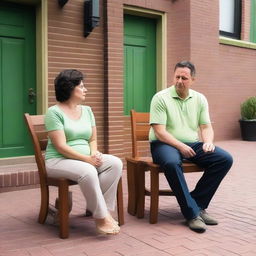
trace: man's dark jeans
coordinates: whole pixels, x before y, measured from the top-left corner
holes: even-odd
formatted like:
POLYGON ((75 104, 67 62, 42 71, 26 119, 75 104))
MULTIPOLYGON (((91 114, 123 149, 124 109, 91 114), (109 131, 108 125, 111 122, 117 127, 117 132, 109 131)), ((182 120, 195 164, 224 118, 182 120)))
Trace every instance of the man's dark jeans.
POLYGON ((210 153, 205 153, 202 148, 203 142, 185 143, 189 146, 196 152, 196 156, 189 158, 184 158, 190 161, 205 169, 204 173, 196 185, 195 189, 190 193, 182 170, 182 159, 184 159, 179 151, 175 148, 169 145, 159 141, 153 141, 151 144, 151 150, 153 162, 160 165, 164 172, 168 182, 176 197, 181 209, 182 213, 187 220, 197 217, 202 209, 206 209, 221 182, 231 167, 233 162, 232 156, 227 152, 217 146, 214 152, 210 153))

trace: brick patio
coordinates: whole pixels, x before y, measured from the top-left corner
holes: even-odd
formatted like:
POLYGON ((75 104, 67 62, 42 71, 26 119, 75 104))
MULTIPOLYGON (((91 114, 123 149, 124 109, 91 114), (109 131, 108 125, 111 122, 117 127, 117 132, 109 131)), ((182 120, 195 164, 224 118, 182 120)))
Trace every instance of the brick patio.
MULTIPOLYGON (((70 218, 70 238, 63 240, 58 238, 58 229, 48 220, 46 225, 37 224, 37 218, 40 196, 38 188, 18 191, 0 193, 0 256, 27 256, 31 255, 42 256, 70 256, 118 256, 122 255, 129 256, 156 256, 175 255, 184 256, 194 255, 198 256, 205 255, 216 256, 222 255, 227 256, 231 255, 256 256, 256 142, 236 141, 224 141, 216 143, 232 153, 234 158, 234 165, 230 172, 221 185, 209 208, 209 212, 218 218, 220 224, 216 226, 209 226, 207 231, 202 234, 194 233, 187 228, 180 212, 175 198, 161 197, 160 204, 159 222, 153 225, 148 223, 148 212, 149 200, 146 201, 146 215, 144 219, 138 219, 126 213, 127 197, 126 172, 123 176, 125 211, 125 224, 122 228, 120 234, 115 236, 104 236, 96 234, 93 220, 83 216, 85 205, 81 194, 77 186, 73 188, 73 208, 70 218)), ((188 183, 191 188, 201 173, 187 174, 188 183)), ((163 178, 160 183, 166 184, 163 178)))

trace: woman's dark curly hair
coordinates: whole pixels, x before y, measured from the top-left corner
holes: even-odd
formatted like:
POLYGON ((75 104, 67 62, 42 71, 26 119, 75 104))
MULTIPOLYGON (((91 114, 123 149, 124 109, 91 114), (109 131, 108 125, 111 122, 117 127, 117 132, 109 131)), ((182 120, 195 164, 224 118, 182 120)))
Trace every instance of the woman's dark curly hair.
POLYGON ((83 73, 75 69, 66 69, 68 70, 64 70, 58 74, 54 81, 55 88, 55 92, 56 100, 60 102, 62 102, 66 101, 70 98, 71 94, 75 87, 79 85, 84 78, 83 73))

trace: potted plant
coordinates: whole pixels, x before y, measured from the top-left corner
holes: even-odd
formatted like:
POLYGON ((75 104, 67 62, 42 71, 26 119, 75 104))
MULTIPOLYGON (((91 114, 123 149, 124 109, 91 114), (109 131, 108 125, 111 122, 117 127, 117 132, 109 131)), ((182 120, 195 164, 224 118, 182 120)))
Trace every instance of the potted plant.
POLYGON ((241 105, 241 119, 239 120, 240 124, 242 138, 243 140, 252 141, 256 141, 256 96, 253 96, 244 101, 241 105))

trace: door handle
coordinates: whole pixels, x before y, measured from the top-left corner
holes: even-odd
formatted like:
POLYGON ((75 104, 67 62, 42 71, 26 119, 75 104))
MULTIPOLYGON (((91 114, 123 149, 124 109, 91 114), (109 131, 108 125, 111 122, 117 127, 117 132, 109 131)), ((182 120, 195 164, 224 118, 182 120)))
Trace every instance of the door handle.
POLYGON ((36 93, 35 93, 33 88, 29 88, 28 93, 28 100, 30 104, 33 104, 35 101, 36 97, 36 93))

